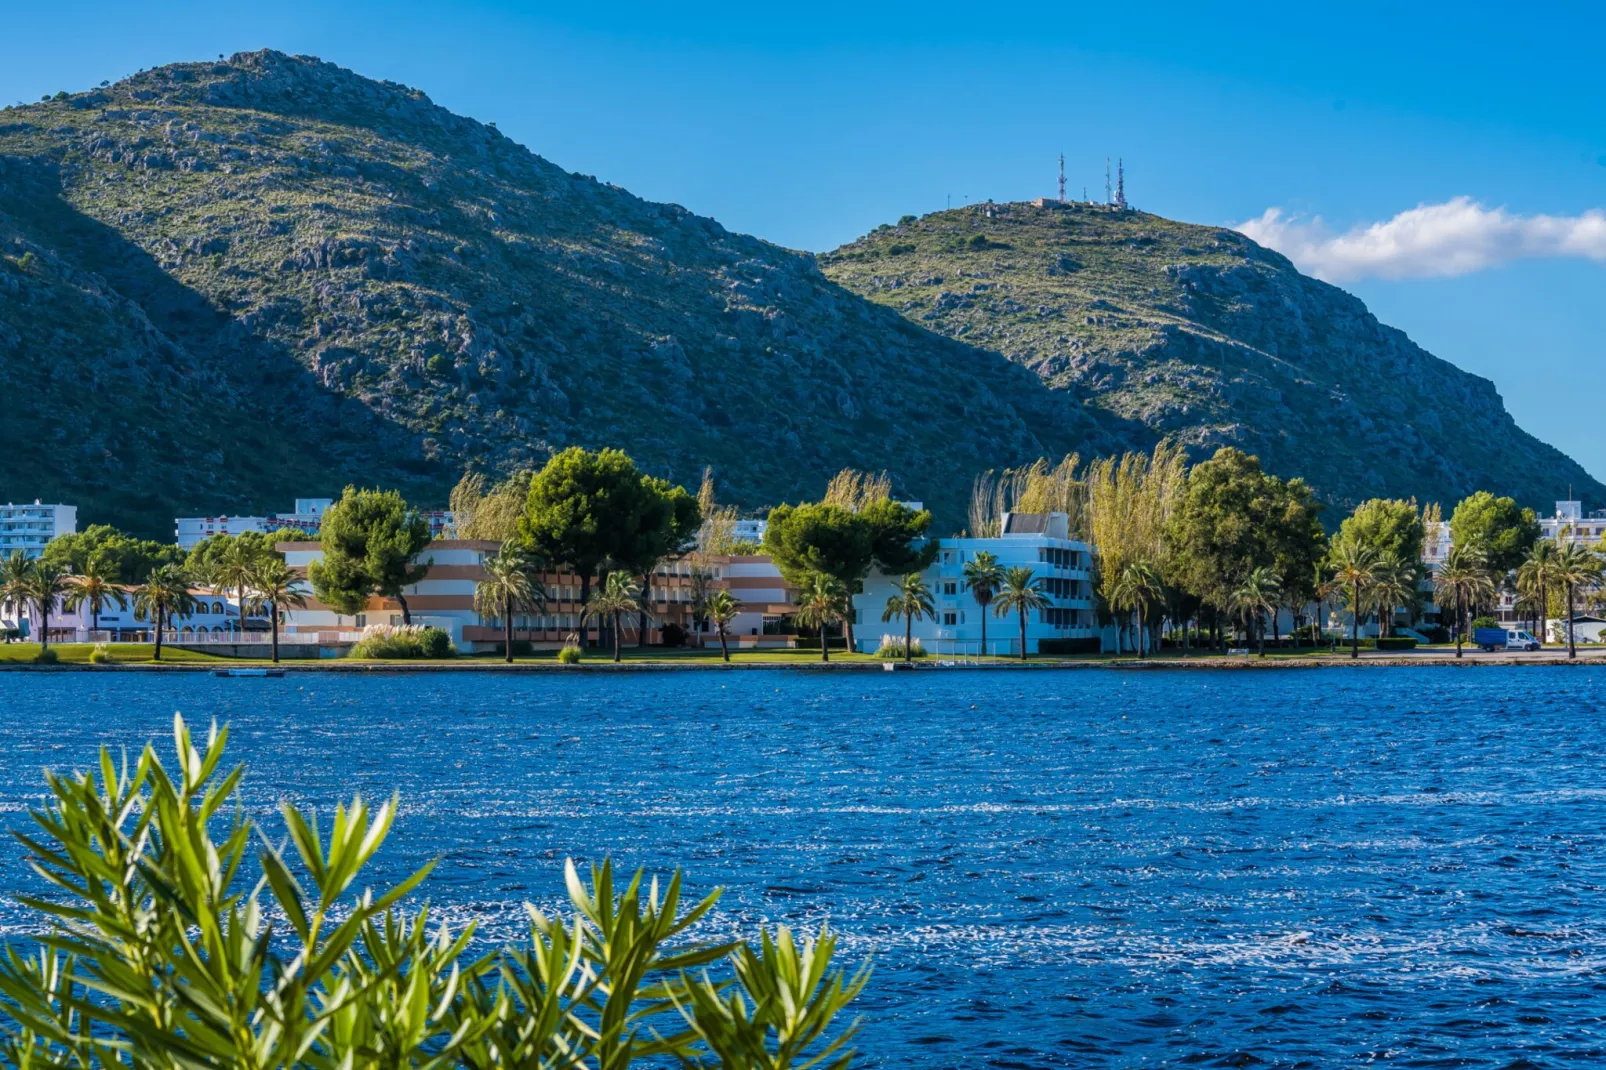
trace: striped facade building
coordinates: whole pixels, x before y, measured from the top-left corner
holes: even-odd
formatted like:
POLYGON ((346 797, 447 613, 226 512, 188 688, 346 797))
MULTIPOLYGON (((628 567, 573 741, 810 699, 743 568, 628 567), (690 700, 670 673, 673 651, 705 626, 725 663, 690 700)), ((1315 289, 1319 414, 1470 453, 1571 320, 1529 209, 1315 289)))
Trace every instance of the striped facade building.
MULTIPOLYGON (((424 579, 403 591, 413 623, 442 628, 462 651, 499 649, 503 639, 502 621, 482 618, 473 605, 476 584, 485 576, 483 561, 499 552, 500 544, 490 540, 435 540, 418 557, 429 569, 424 579)), ((786 626, 795 607, 794 596, 767 556, 704 555, 700 564, 710 575, 712 587, 729 589, 745 606, 727 632, 728 640, 741 647, 796 645, 786 626)), ((540 576, 550 599, 542 611, 515 614, 514 639, 541 647, 558 647, 580 631, 583 613, 580 576, 568 571, 551 571, 540 576)), ((695 582, 691 561, 684 559, 662 563, 651 576, 647 644, 662 645, 667 627, 696 635, 692 609, 695 582)), ((372 597, 363 611, 355 615, 338 614, 309 595, 306 608, 287 609, 284 619, 285 631, 299 635, 317 634, 322 642, 348 641, 352 632, 373 625, 401 625, 403 608, 398 600, 372 597)), ((276 545, 290 567, 303 574, 323 554, 318 542, 282 542, 276 545)), ((630 646, 640 642, 639 619, 626 619, 624 641, 630 646)), ((705 641, 717 644, 717 636, 709 632, 705 641)))

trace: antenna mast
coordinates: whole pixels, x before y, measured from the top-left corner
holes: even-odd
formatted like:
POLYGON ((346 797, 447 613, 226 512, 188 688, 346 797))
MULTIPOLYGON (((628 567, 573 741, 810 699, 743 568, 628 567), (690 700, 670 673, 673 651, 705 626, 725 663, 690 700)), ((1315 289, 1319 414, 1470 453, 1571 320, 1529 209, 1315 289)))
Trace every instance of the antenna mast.
POLYGON ((1064 159, 1063 151, 1059 157, 1058 196, 1059 201, 1063 203, 1066 198, 1065 182, 1064 159))
POLYGON ((1124 193, 1124 160, 1118 160, 1117 183, 1115 199, 1116 205, 1124 210, 1127 206, 1126 199, 1124 193))
POLYGON ((1106 204, 1113 203, 1113 197, 1111 188, 1109 159, 1107 156, 1106 161, 1106 204))

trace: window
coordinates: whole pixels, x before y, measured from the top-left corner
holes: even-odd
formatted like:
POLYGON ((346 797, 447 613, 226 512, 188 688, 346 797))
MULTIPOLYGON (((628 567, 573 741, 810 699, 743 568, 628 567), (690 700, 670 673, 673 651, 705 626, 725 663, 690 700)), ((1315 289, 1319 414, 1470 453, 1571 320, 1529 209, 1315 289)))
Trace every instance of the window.
POLYGON ((943 595, 952 596, 958 594, 958 586, 957 581, 950 580, 943 583, 943 595))
POLYGON ((946 626, 952 626, 958 624, 958 614, 954 611, 944 611, 943 616, 943 624, 946 626))
POLYGON ((365 614, 360 613, 355 615, 355 625, 359 628, 366 627, 367 620, 365 614))
POLYGON ((223 613, 226 611, 223 603, 219 602, 214 602, 212 606, 212 612, 219 614, 223 613))
POLYGON ((402 622, 402 618, 401 614, 391 614, 389 621, 390 625, 395 626, 399 626, 402 622))

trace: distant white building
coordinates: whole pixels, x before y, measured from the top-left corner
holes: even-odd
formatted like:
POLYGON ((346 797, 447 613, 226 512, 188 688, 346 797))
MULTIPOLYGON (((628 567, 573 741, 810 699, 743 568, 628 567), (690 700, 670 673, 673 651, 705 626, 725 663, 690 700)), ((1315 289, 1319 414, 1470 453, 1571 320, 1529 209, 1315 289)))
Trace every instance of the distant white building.
POLYGON ((739 519, 734 522, 732 530, 732 535, 734 539, 745 542, 762 543, 767 527, 767 519, 739 519))
MULTIPOLYGON (((125 591, 125 604, 120 606, 113 600, 104 604, 99 615, 91 619, 90 608, 82 603, 76 610, 67 610, 64 598, 58 601, 50 615, 50 641, 55 642, 150 642, 152 637, 153 622, 135 611, 131 594, 125 591)), ((211 638, 238 638, 240 633, 239 606, 237 597, 206 587, 191 587, 190 592, 193 603, 191 610, 167 621, 166 640, 179 643, 211 638)), ((36 607, 29 605, 20 617, 0 622, 37 641, 39 624, 36 607)), ((247 613, 245 628, 248 633, 265 633, 271 624, 259 610, 247 613)))
MULTIPOLYGON (((936 617, 913 623, 912 634, 929 653, 939 656, 987 654, 1005 656, 1019 653, 1019 621, 1014 612, 1002 618, 977 603, 964 581, 963 568, 979 551, 991 552, 1003 568, 1027 566, 1052 605, 1027 613, 1027 653, 1039 653, 1045 640, 1076 640, 1095 645, 1103 638, 1095 616, 1091 576, 1091 547, 1069 537, 1068 518, 1064 513, 1008 513, 1003 517, 1000 536, 993 538, 948 538, 940 540, 936 561, 923 575, 932 591, 936 617), (981 650, 982 614, 986 614, 986 651, 981 650)), ((853 597, 857 650, 869 653, 879 648, 883 633, 901 639, 905 628, 902 619, 883 623, 881 617, 898 578, 874 572, 865 580, 863 593, 853 597)))
MULTIPOLYGON (((247 532, 270 532, 282 529, 294 529, 310 539, 318 535, 323 514, 335 501, 329 498, 297 498, 293 512, 285 514, 270 514, 263 516, 227 516, 175 518, 175 539, 180 548, 187 551, 205 539, 215 535, 237 536, 247 532)), ((424 512, 432 538, 441 538, 452 524, 452 514, 444 509, 424 512)))
POLYGON ((8 503, 0 508, 0 557, 20 550, 30 559, 39 558, 46 544, 55 536, 76 533, 76 507, 62 504, 44 504, 36 499, 35 503, 19 505, 8 503))
POLYGON ((1557 541, 1565 537, 1570 542, 1591 545, 1606 537, 1606 510, 1593 510, 1586 515, 1581 501, 1557 501, 1554 516, 1540 518, 1539 523, 1542 537, 1557 541))

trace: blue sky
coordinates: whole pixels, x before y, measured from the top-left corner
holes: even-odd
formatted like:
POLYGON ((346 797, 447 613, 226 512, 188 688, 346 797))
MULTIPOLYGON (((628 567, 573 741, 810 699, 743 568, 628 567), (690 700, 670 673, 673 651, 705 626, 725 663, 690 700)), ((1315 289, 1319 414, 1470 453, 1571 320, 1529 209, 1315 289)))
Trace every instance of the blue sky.
POLYGON ((1253 232, 1347 288, 1435 353, 1494 381, 1521 424, 1606 479, 1606 323, 1599 298, 1606 275, 1606 220, 1588 214, 1606 206, 1606 86, 1598 76, 1603 10, 1561 5, 1529 18, 1512 6, 1239 3, 1219 12, 1191 2, 1087 6, 870 3, 750 4, 280 3, 269 6, 182 2, 152 5, 79 0, 65 28, 61 9, 35 3, 8 12, 0 101, 32 100, 61 88, 79 89, 153 65, 263 47, 315 54, 363 73, 421 87, 442 105, 484 120, 553 161, 795 248, 829 249, 897 216, 975 200, 1052 195, 1056 155, 1064 151, 1071 188, 1101 189, 1105 155, 1126 158, 1129 198, 1138 207, 1188 221, 1229 225, 1269 219, 1253 232))

